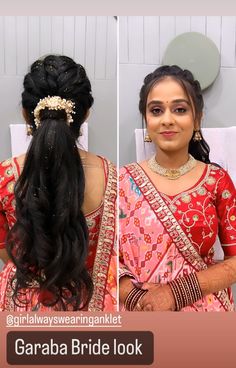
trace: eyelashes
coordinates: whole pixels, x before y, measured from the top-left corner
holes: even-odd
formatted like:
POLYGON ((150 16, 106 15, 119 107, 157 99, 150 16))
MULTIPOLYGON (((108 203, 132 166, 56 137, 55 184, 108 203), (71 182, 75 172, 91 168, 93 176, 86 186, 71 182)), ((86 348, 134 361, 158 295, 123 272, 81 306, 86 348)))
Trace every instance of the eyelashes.
POLYGON ((178 107, 180 108, 176 108, 175 111, 178 113, 183 113, 187 112, 187 109, 183 107, 178 107))
MULTIPOLYGON (((165 112, 164 109, 163 109, 159 107, 154 107, 152 108, 148 111, 154 115, 154 116, 158 116, 165 112)), ((188 110, 188 109, 184 107, 177 107, 171 110, 172 113, 181 114, 179 115, 184 114, 189 111, 188 110)))
POLYGON ((163 112, 162 111, 161 109, 156 107, 157 108, 154 108, 150 109, 150 112, 154 115, 159 115, 163 112))

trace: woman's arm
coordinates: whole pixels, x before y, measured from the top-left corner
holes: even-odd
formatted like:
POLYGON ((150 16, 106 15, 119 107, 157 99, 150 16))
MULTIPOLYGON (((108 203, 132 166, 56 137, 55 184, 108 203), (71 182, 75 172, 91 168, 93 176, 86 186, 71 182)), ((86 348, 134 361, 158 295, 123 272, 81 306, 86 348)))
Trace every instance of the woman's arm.
MULTIPOLYGON (((196 274, 203 297, 213 293, 215 293, 229 287, 236 282, 236 257, 231 257, 231 258, 212 266, 205 270, 196 273, 196 274)), ((176 306, 174 297, 170 287, 168 284, 164 285, 156 284, 144 283, 142 286, 143 289, 148 289, 148 293, 142 297, 139 303, 140 305, 136 310, 143 310, 162 311, 175 310, 176 306)))
POLYGON ((203 296, 205 296, 211 293, 214 293, 229 287, 236 282, 236 255, 223 261, 204 270, 197 273, 197 276, 203 296))

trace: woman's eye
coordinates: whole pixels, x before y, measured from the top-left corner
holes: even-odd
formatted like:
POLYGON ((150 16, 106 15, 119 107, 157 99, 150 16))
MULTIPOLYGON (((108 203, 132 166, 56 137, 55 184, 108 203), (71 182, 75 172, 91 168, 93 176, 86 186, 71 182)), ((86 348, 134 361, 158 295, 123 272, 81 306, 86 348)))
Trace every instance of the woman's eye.
POLYGON ((188 110, 187 109, 183 107, 179 107, 175 109, 175 112, 180 113, 184 113, 188 110))
POLYGON ((159 115, 161 113, 161 109, 157 107, 151 109, 151 113, 154 115, 159 115))

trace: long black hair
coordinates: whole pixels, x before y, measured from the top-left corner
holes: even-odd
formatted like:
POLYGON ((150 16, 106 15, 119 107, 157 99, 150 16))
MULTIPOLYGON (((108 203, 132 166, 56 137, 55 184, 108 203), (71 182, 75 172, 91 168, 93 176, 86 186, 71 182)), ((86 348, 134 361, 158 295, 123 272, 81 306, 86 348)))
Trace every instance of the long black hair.
MULTIPOLYGON (((144 120, 146 121, 146 109, 147 99, 149 94, 151 90, 157 82, 167 77, 170 77, 177 81, 182 87, 189 99, 193 107, 193 114, 195 119, 199 124, 199 128, 201 120, 204 104, 202 93, 200 85, 198 81, 194 79, 193 74, 188 70, 184 70, 179 67, 175 65, 169 66, 165 65, 158 68, 151 73, 146 76, 144 80, 144 83, 140 91, 139 109, 141 113, 144 120)), ((199 141, 194 141, 194 132, 190 141, 189 146, 189 153, 196 159, 206 163, 210 163, 209 155, 210 149, 202 134, 200 127, 199 132, 202 139, 199 141)))
POLYGON ((8 253, 16 266, 16 271, 12 284, 14 292, 13 297, 15 304, 22 305, 22 294, 25 288, 37 286, 39 288, 40 302, 47 306, 56 306, 60 309, 69 309, 77 310, 87 305, 92 296, 93 286, 91 276, 88 272, 85 264, 88 251, 88 231, 85 218, 81 208, 84 200, 85 178, 81 159, 77 149, 76 140, 79 136, 81 124, 85 121, 89 109, 93 103, 90 82, 83 67, 68 57, 50 55, 33 63, 30 72, 24 77, 24 89, 22 95, 22 104, 26 117, 27 123, 33 136, 30 146, 27 152, 23 169, 14 189, 16 204, 16 222, 9 232, 7 242, 8 253), (46 108, 40 111, 40 123, 37 129, 34 118, 34 110, 41 99, 50 96, 58 96, 74 103, 73 123, 68 124, 66 110, 53 110, 46 108))

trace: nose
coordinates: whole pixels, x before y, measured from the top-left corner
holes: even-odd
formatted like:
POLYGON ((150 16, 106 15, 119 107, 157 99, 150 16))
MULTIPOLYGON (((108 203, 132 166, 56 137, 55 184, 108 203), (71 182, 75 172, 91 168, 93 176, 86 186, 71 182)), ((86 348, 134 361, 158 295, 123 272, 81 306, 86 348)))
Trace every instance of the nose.
POLYGON ((168 109, 166 109, 163 114, 162 117, 161 123, 166 126, 173 125, 174 123, 174 117, 170 110, 168 109))

